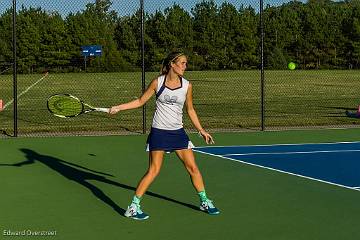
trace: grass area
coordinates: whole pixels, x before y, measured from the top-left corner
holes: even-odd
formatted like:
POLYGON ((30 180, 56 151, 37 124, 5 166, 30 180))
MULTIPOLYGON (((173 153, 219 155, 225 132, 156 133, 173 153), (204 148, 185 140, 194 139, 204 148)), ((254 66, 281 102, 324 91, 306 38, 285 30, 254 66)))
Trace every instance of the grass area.
MULTIPOLYGON (((19 98, 18 113, 18 125, 20 133, 45 132, 54 133, 58 132, 109 131, 120 131, 141 132, 142 126, 142 109, 131 110, 112 117, 99 113, 93 113, 71 119, 59 119, 49 114, 46 107, 46 100, 49 95, 56 93, 70 93, 93 105, 100 106, 110 106, 132 100, 141 94, 141 73, 83 73, 51 74, 29 89, 28 88, 40 79, 42 75, 18 75, 18 90, 19 94, 28 89, 28 91, 19 98)), ((265 71, 265 88, 265 123, 267 127, 330 126, 358 125, 360 120, 348 118, 344 115, 345 110, 356 110, 359 103, 360 82, 358 78, 360 71, 331 70, 315 71, 265 71)), ((185 77, 194 84, 194 103, 203 124, 207 129, 241 129, 245 128, 258 129, 260 125, 260 71, 206 71, 202 72, 187 72, 185 77)), ((6 103, 12 99, 12 77, 8 75, 0 75, 1 89, 1 97, 6 103)), ((11 132, 13 124, 12 104, 7 109, 0 114, 0 129, 11 132)), ((146 119, 149 128, 154 108, 154 99, 147 104, 146 119)), ((147 84, 152 78, 157 77, 157 73, 147 73, 147 84)), ((185 117, 185 126, 191 127, 189 119, 185 117)))

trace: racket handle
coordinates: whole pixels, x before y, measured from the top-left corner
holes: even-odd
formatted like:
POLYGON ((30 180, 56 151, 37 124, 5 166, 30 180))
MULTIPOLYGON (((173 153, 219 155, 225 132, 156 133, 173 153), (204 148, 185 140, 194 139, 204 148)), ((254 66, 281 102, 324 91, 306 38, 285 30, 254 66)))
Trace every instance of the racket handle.
POLYGON ((108 113, 110 112, 110 108, 94 108, 96 111, 108 113))

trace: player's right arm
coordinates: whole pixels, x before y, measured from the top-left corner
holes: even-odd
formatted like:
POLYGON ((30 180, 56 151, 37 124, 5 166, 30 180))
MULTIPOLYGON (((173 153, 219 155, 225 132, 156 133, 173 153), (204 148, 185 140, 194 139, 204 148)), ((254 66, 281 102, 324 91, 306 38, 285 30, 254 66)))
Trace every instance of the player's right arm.
POLYGON ((120 111, 138 108, 142 106, 153 96, 156 91, 157 85, 157 78, 153 80, 152 81, 148 87, 142 95, 141 97, 127 103, 122 104, 111 107, 109 113, 111 114, 115 114, 119 112, 120 111))

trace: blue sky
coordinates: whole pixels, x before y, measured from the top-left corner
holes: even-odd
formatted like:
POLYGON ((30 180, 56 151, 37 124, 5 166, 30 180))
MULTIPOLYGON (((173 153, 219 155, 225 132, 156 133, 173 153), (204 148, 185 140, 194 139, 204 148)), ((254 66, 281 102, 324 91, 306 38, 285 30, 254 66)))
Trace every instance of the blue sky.
MULTIPOLYGON (((36 7, 40 7, 43 9, 51 11, 56 11, 60 13, 65 16, 70 12, 74 13, 83 9, 85 9, 86 4, 89 3, 95 2, 95 0, 17 0, 17 5, 19 8, 22 4, 27 7, 31 6, 36 7)), ((202 1, 190 0, 144 0, 145 6, 145 10, 148 12, 153 12, 156 10, 162 10, 169 6, 171 6, 176 3, 189 12, 196 3, 202 1)), ((121 15, 128 15, 133 13, 139 6, 139 0, 112 0, 113 4, 112 9, 117 11, 121 15)), ((219 6, 224 2, 228 2, 238 7, 242 4, 246 6, 251 5, 256 9, 260 8, 259 7, 259 0, 214 0, 219 6)), ((1 13, 12 5, 12 0, 0 0, 0 13, 1 13)), ((280 5, 284 3, 291 1, 289 0, 264 0, 264 6, 268 5, 280 5)), ((306 2, 305 0, 301 0, 302 2, 306 2)))

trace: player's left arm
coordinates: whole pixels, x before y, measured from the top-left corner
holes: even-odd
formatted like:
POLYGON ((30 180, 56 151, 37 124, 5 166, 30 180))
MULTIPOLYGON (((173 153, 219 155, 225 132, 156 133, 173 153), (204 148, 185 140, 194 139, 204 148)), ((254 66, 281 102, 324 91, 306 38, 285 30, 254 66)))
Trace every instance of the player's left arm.
POLYGON ((194 126, 205 140, 207 144, 213 144, 214 142, 213 137, 208 133, 205 130, 202 126, 199 119, 195 109, 193 105, 193 90, 192 85, 193 84, 189 83, 188 89, 186 97, 185 106, 186 104, 186 109, 190 119, 192 122, 194 126))

